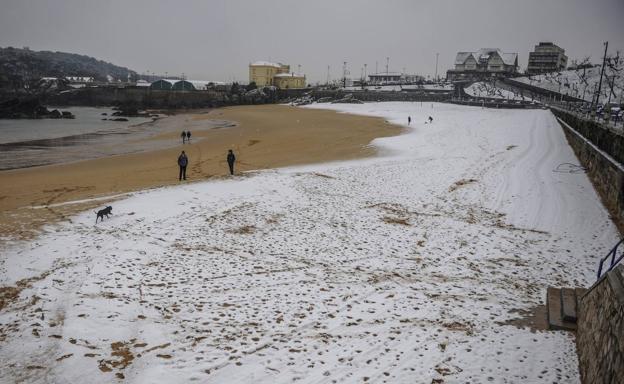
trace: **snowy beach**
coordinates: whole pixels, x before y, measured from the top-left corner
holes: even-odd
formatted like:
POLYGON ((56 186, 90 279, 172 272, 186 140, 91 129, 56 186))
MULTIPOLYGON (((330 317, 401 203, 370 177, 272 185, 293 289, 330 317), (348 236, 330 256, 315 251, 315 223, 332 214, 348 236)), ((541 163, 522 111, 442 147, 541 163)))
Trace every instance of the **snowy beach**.
POLYGON ((77 215, 68 223, 50 225, 34 240, 6 243, 0 254, 0 281, 4 307, 0 309, 0 382, 181 383, 292 383, 455 383, 580 382, 573 334, 542 329, 538 318, 548 285, 588 286, 593 282, 597 260, 619 235, 585 174, 556 171, 562 163, 578 163, 553 115, 547 110, 484 109, 446 104, 392 102, 359 104, 315 104, 308 107, 385 118, 389 123, 406 125, 408 115, 412 122, 405 134, 373 140, 378 156, 356 160, 255 171, 233 178, 137 192, 114 204, 112 217, 96 225, 92 210, 77 215))
POLYGON ((108 196, 179 184, 176 158, 184 149, 190 158, 188 174, 190 182, 223 177, 228 173, 225 159, 228 149, 233 149, 238 157, 236 172, 359 158, 374 155, 377 149, 369 145, 373 139, 401 134, 403 127, 387 124, 382 118, 341 114, 327 110, 299 109, 284 105, 255 105, 182 113, 159 120, 143 128, 153 133, 148 138, 129 140, 128 145, 110 147, 115 152, 133 146, 138 152, 113 156, 103 148, 107 146, 105 137, 96 140, 100 149, 93 153, 100 158, 80 161, 80 156, 75 157, 72 148, 60 147, 55 151, 62 154, 65 164, 0 171, 0 242, 12 238, 29 238, 44 224, 66 220, 78 212, 95 209, 108 201, 108 196), (180 137, 180 130, 193 131, 192 141, 183 143, 180 137))

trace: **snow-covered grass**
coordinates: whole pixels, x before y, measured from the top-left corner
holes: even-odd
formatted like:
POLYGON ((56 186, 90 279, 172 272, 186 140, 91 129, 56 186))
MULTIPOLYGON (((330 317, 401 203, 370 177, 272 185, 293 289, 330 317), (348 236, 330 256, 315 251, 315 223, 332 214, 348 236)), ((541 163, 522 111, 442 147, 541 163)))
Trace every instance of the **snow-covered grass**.
MULTIPOLYGON (((577 98, 586 100, 591 102, 598 87, 600 79, 601 67, 593 67, 585 69, 568 70, 524 77, 514 78, 514 80, 577 98)), ((607 69, 605 70, 606 75, 603 79, 600 102, 606 104, 612 91, 611 100, 614 103, 622 102, 622 95, 624 92, 624 73, 616 74, 607 69), (610 90, 612 85, 613 91, 610 90)))
POLYGON ((33 242, 12 244, 1 252, 0 285, 22 288, 17 301, 0 312, 0 382, 172 383, 335 383, 373 383, 490 382, 579 382, 573 335, 564 332, 536 331, 507 324, 543 302, 547 285, 586 286, 592 282, 596 261, 618 236, 586 175, 552 172, 562 162, 577 162, 552 114, 545 110, 499 110, 425 103, 371 103, 359 105, 316 104, 311 106, 380 117, 402 125, 410 115, 413 123, 405 135, 375 140, 381 156, 364 160, 272 170, 220 181, 196 183, 139 193, 114 204, 113 217, 96 226, 92 211, 76 216, 71 223, 50 227, 33 242), (424 123, 428 116, 434 117, 433 125, 424 123))
POLYGON ((531 101, 531 98, 523 95, 522 93, 518 93, 510 91, 506 89, 498 87, 495 83, 489 82, 475 82, 469 86, 464 89, 466 93, 472 96, 477 97, 482 97, 518 101, 531 101))

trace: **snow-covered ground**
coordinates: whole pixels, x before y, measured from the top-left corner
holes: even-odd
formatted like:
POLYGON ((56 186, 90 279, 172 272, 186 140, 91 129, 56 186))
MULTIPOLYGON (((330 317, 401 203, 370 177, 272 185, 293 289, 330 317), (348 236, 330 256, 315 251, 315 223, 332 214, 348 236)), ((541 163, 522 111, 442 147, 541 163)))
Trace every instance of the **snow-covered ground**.
POLYGON ((370 159, 266 171, 219 181, 197 183, 142 192, 114 204, 112 217, 97 225, 92 211, 76 216, 70 223, 50 227, 33 242, 12 244, 1 251, 0 285, 23 288, 16 301, 0 312, 0 382, 59 383, 71 382, 186 383, 385 383, 519 383, 579 383, 574 340, 572 334, 519 328, 508 322, 523 317, 544 300, 546 286, 586 286, 592 283, 597 259, 619 237, 585 174, 552 172, 562 162, 577 162, 552 114, 545 110, 485 109, 448 104, 372 103, 357 105, 316 104, 309 106, 382 117, 402 125, 410 115, 413 123, 405 135, 375 140, 382 156, 370 159), (428 115, 434 118, 433 124, 424 124, 428 115))
MULTIPOLYGON (((514 78, 513 80, 521 82, 588 101, 592 101, 600 80, 601 67, 593 67, 588 69, 568 70, 524 77, 514 78)), ((606 75, 603 79, 600 102, 605 104, 608 100, 611 92, 611 103, 622 103, 624 90, 624 73, 617 74, 609 69, 605 70, 606 75)))
MULTIPOLYGON (((530 97, 526 96, 522 93, 516 93, 500 87, 490 82, 475 82, 469 86, 464 89, 466 93, 472 96, 477 97, 482 97, 518 101, 532 101, 530 97)), ((526 92, 528 96, 529 92, 526 92)))

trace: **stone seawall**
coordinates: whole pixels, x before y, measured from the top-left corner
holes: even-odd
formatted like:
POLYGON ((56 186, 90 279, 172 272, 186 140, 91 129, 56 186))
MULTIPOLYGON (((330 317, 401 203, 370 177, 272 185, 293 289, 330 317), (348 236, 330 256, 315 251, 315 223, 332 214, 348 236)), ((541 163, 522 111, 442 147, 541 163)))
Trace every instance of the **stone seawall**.
POLYGON ((51 105, 102 106, 125 105, 134 105, 140 108, 205 108, 231 105, 272 103, 277 101, 277 95, 270 95, 264 98, 229 94, 224 91, 180 91, 152 90, 148 88, 111 88, 85 88, 53 95, 46 98, 44 103, 51 105))
POLYGON ((624 134, 609 127, 600 124, 594 121, 582 119, 572 114, 556 108, 551 108, 552 113, 561 119, 571 126, 585 138, 612 157, 621 164, 624 164, 624 134))
POLYGON ((361 90, 353 91, 346 91, 341 89, 335 90, 321 90, 299 89, 294 89, 290 90, 278 90, 279 99, 285 99, 301 97, 305 94, 309 94, 315 99, 325 98, 342 99, 345 95, 349 94, 353 95, 353 98, 361 101, 368 102, 403 101, 409 101, 414 102, 420 101, 443 102, 451 99, 453 91, 425 90, 395 91, 365 91, 361 90))
POLYGON ((42 101, 48 105, 79 106, 93 106, 134 105, 140 108, 198 108, 253 104, 276 103, 301 97, 308 94, 316 99, 328 97, 334 99, 340 99, 348 94, 352 94, 354 98, 363 101, 435 101, 442 102, 451 99, 452 91, 429 90, 385 92, 367 91, 322 90, 308 89, 293 89, 279 90, 265 97, 253 97, 237 94, 233 95, 224 91, 172 91, 130 87, 122 88, 104 87, 102 88, 85 88, 48 96, 42 101))
POLYGON ((581 299, 579 303, 579 313, 577 337, 577 349, 579 357, 579 365, 582 383, 586 384, 603 383, 624 384, 624 265, 620 265, 607 274, 590 289, 581 299))
POLYGON ((583 167, 587 168, 587 174, 619 230, 624 234, 624 166, 622 161, 624 157, 623 135, 589 121, 581 120, 564 112, 552 109, 553 113, 557 116, 569 143, 583 167))

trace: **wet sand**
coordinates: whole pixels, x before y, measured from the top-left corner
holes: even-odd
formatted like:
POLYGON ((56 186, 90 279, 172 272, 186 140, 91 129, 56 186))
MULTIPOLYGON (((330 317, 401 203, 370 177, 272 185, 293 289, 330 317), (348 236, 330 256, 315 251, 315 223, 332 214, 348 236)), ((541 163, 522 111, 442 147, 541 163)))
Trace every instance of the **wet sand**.
POLYGON ((176 159, 181 150, 185 150, 190 159, 186 183, 220 177, 227 177, 228 169, 225 159, 228 149, 233 149, 237 157, 235 173, 294 165, 353 159, 374 155, 375 149, 367 145, 375 138, 399 135, 403 128, 389 124, 379 118, 340 114, 333 111, 306 109, 280 105, 230 107, 206 112, 183 114, 160 120, 155 124, 173 124, 171 131, 144 140, 169 141, 179 143, 175 147, 133 154, 114 156, 72 163, 5 171, 0 172, 0 232, 2 239, 28 238, 44 224, 61 220, 78 211, 100 207, 124 193, 162 186, 179 184, 176 159), (192 130, 192 143, 182 145, 179 134, 183 130, 192 130), (94 198, 100 199, 81 203, 61 204, 94 198), (215 119, 223 122, 223 127, 213 128, 215 119))

